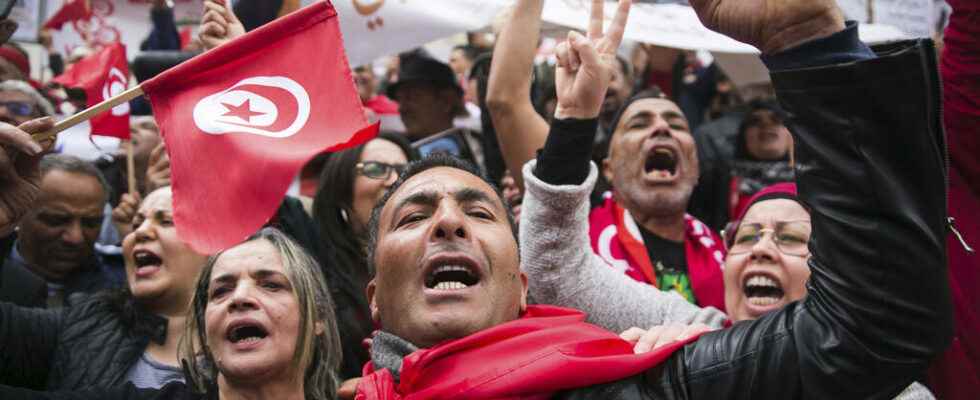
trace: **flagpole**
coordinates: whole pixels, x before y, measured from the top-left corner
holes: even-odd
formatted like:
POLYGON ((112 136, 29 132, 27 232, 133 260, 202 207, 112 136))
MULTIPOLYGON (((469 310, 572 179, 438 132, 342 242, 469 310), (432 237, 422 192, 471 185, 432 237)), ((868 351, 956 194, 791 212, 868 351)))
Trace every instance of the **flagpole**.
POLYGON ((81 123, 90 119, 119 105, 129 101, 144 94, 142 87, 138 85, 84 110, 56 123, 54 127, 49 131, 33 134, 32 137, 36 142, 52 139, 59 133, 81 123))

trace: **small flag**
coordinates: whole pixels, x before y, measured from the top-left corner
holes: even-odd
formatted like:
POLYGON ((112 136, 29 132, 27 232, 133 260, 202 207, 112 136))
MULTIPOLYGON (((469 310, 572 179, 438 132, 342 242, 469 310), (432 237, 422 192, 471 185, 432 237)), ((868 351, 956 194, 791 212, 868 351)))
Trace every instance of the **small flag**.
POLYGON ((58 11, 47 20, 43 26, 44 29, 49 29, 60 30, 65 23, 83 20, 89 20, 92 16, 92 9, 89 0, 66 0, 58 11))
MULTIPOLYGON (((120 43, 115 43, 104 48, 100 51, 86 57, 69 67, 63 74, 56 77, 54 81, 66 87, 81 88, 85 91, 87 98, 86 102, 88 106, 92 106, 123 92, 128 88, 129 73, 125 47, 120 43)), ((123 103, 91 119, 91 134, 95 135, 116 137, 127 141, 130 137, 129 123, 130 111, 129 103, 123 103)))
POLYGON ((143 90, 149 97, 170 157, 175 224, 181 237, 200 252, 212 253, 238 243, 266 223, 276 210, 294 177, 309 159, 327 149, 337 150, 362 143, 377 135, 377 126, 367 126, 345 53, 335 10, 328 1, 319 1, 181 64, 142 84, 143 90))

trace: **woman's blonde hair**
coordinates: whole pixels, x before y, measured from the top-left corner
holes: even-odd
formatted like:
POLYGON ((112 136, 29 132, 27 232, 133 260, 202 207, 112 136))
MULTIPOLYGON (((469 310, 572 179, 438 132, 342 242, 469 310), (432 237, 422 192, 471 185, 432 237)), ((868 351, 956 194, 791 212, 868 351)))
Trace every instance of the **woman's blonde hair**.
MULTIPOLYGON (((304 249, 282 232, 274 228, 264 228, 246 240, 242 244, 260 240, 270 243, 279 253, 285 275, 290 282, 299 305, 300 321, 299 333, 293 359, 293 366, 304 371, 304 389, 306 399, 326 400, 334 398, 339 382, 337 371, 342 357, 333 302, 318 264, 304 249), (322 334, 316 333, 318 323, 322 325, 322 334)), ((190 387, 201 393, 216 393, 218 372, 213 356, 207 342, 205 319, 205 311, 208 303, 210 276, 216 262, 224 252, 220 252, 209 258, 199 277, 184 333, 179 345, 180 358, 190 387)))

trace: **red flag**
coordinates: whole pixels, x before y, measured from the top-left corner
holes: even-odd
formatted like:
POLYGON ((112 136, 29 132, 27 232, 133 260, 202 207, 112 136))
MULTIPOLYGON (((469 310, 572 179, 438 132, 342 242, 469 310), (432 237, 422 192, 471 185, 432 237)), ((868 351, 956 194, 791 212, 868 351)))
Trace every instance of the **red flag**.
POLYGON ((377 135, 377 126, 367 127, 343 45, 336 12, 328 1, 320 1, 263 26, 237 39, 185 62, 142 84, 144 91, 149 97, 170 157, 175 223, 182 238, 200 252, 212 253, 238 243, 266 223, 279 205, 293 178, 309 159, 327 149, 335 150, 360 144, 377 135))
POLYGON ((92 9, 88 0, 66 0, 58 11, 48 19, 43 26, 44 29, 49 29, 60 30, 65 23, 81 20, 89 20, 92 16, 92 9))
MULTIPOLYGON (((63 74, 53 80, 67 87, 81 88, 85 91, 87 98, 87 106, 92 106, 120 93, 127 89, 129 73, 125 47, 119 43, 110 45, 70 66, 63 74)), ((91 119, 91 133, 95 135, 116 137, 127 141, 130 137, 129 125, 130 111, 128 103, 123 103, 91 119)))

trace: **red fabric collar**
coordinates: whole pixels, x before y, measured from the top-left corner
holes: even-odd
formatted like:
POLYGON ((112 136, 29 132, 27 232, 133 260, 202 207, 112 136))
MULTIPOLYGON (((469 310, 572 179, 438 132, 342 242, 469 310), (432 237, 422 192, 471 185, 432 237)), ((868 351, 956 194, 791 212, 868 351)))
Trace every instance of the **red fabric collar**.
MULTIPOLYGON (((724 295, 724 284, 722 271, 724 256, 724 248, 720 238, 706 225, 692 216, 685 214, 685 255, 687 263, 687 270, 698 305, 702 307, 712 306, 720 310, 725 310, 724 295)), ((590 224, 597 225, 590 228, 591 235, 601 231, 607 225, 615 225, 617 233, 615 239, 627 254, 627 259, 630 267, 640 271, 645 282, 656 287, 657 281, 654 269, 641 235, 638 231, 632 232, 627 220, 627 211, 616 203, 611 193, 607 193, 606 200, 602 206, 593 210, 590 216, 590 224)), ((591 242, 596 243, 597 239, 593 237, 591 242)), ((633 221, 633 230, 637 229, 633 221)))
POLYGON ((529 306, 527 312, 519 319, 487 329, 466 337, 414 352, 404 359, 399 382, 395 383, 388 369, 367 373, 357 387, 357 400, 444 399, 547 399, 557 392, 625 379, 657 366, 678 349, 696 338, 673 343, 646 354, 633 355, 632 345, 611 332, 584 322, 585 314, 574 310, 551 306, 529 306))

